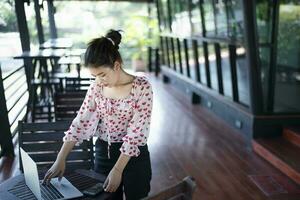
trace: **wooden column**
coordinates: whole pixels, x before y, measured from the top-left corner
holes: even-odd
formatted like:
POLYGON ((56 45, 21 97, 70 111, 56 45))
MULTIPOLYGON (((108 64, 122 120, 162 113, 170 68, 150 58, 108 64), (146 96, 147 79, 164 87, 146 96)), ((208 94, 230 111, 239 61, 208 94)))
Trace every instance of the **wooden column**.
POLYGON ((255 115, 261 114, 263 111, 263 98, 261 78, 260 76, 261 74, 259 59, 258 44, 258 36, 256 22, 255 5, 255 1, 243 0, 244 27, 245 33, 245 39, 246 59, 246 63, 249 74, 249 84, 250 104, 250 108, 251 112, 255 115))
POLYGON ((55 13, 55 9, 53 5, 53 0, 47 0, 48 14, 49 23, 50 31, 50 35, 51 39, 53 39, 57 38, 57 30, 55 22, 54 13, 55 13))
POLYGON ((14 156, 14 149, 12 141, 12 135, 10 129, 10 125, 8 117, 8 112, 7 108, 5 95, 4 90, 2 73, 1 69, 1 65, 0 68, 0 123, 0 130, 1 128, 0 135, 0 140, 1 152, 0 157, 5 156, 14 156))
POLYGON ((22 50, 25 51, 29 51, 30 49, 30 41, 28 28, 25 11, 24 6, 24 2, 19 0, 15 0, 15 6, 16 16, 17 18, 18 28, 20 35, 22 50))
POLYGON ((45 42, 43 28, 41 18, 40 9, 39 0, 34 0, 34 6, 36 17, 36 23, 38 34, 39 44, 43 44, 45 42))
MULTIPOLYGON (((17 20, 21 43, 23 53, 25 51, 30 51, 30 40, 27 22, 26 15, 24 7, 24 1, 22 0, 15 0, 15 8, 17 20)), ((28 88, 29 92, 31 88, 31 82, 30 84, 31 76, 31 72, 33 65, 31 61, 27 59, 24 59, 25 70, 27 83, 28 88)), ((29 99, 28 101, 30 104, 31 100, 31 95, 29 95, 29 99)), ((28 105, 27 108, 29 107, 28 105)), ((28 114, 28 109, 27 112, 28 114)))
POLYGON ((272 19, 271 36, 271 40, 269 66, 269 72, 268 70, 269 76, 267 94, 267 102, 266 100, 267 106, 267 112, 272 113, 274 110, 275 88, 276 80, 277 56, 277 44, 278 34, 279 18, 279 14, 280 2, 278 1, 272 1, 271 6, 272 4, 272 19))

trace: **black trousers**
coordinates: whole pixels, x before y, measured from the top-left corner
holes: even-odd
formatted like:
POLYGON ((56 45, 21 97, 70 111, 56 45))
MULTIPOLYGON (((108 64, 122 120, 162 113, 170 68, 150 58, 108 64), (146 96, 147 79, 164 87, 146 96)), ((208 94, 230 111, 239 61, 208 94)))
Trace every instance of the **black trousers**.
MULTIPOLYGON (((150 160, 150 156, 147 145, 139 147, 140 153, 139 157, 131 157, 128 163, 124 169, 122 176, 122 180, 120 185, 116 192, 114 192, 112 199, 115 200, 123 200, 123 191, 127 200, 137 200, 146 197, 150 191, 150 183, 152 176, 151 165, 150 160)), ((103 174, 108 175, 111 170, 117 161, 121 153, 119 149, 123 143, 111 143, 110 150, 110 159, 108 158, 107 149, 108 143, 102 140, 98 139, 96 142, 95 149, 96 154, 95 159, 95 171, 103 174)))

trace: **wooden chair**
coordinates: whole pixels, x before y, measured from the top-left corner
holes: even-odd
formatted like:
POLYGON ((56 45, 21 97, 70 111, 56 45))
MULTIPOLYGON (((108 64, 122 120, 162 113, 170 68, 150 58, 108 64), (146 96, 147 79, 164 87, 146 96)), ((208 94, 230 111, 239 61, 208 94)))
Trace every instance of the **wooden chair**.
POLYGON ((55 121, 68 120, 70 121, 71 120, 75 118, 77 114, 77 112, 82 104, 86 93, 85 91, 78 91, 76 92, 59 92, 55 93, 54 101, 55 115, 55 121))
POLYGON ((65 77, 64 82, 65 80, 65 85, 64 90, 67 91, 87 91, 88 88, 90 84, 90 78, 77 78, 69 77, 65 77))
POLYGON ((78 111, 83 101, 90 83, 90 79, 88 78, 65 77, 64 77, 60 77, 60 84, 62 88, 61 92, 57 92, 54 96, 54 101, 55 119, 56 121, 65 120, 72 120, 77 115, 77 111, 78 111))
MULTIPOLYGON (((37 164, 39 170, 44 171, 52 166, 63 143, 62 139, 64 135, 64 131, 68 130, 71 123, 70 121, 66 121, 41 123, 26 123, 20 120, 18 125, 19 139, 19 146, 23 148, 31 157, 37 164)), ((92 140, 89 141, 85 141, 79 146, 75 146, 68 156, 66 163, 66 170, 85 169, 94 169, 94 157, 93 144, 92 140)), ((23 170, 22 163, 19 154, 20 164, 20 169, 23 170)))
POLYGON ((51 109, 53 105, 52 103, 53 95, 55 91, 59 91, 61 87, 60 84, 59 80, 51 79, 48 80, 50 81, 34 79, 31 83, 31 87, 32 101, 29 106, 30 106, 32 111, 32 115, 31 118, 33 123, 37 120, 42 121, 40 120, 44 120, 51 121, 52 117, 52 114, 51 109), (37 93, 38 89, 40 89, 40 94, 37 93))
POLYGON ((196 188, 196 183, 193 177, 187 176, 180 182, 156 194, 151 195, 145 198, 142 199, 145 200, 192 200, 192 197, 194 192, 196 188))
POLYGON ((69 73, 71 70, 71 66, 75 66, 77 71, 78 77, 79 78, 80 78, 81 64, 82 63, 81 60, 80 56, 74 56, 68 55, 70 56, 65 56, 59 59, 58 64, 61 66, 65 65, 65 67, 66 65, 69 73))

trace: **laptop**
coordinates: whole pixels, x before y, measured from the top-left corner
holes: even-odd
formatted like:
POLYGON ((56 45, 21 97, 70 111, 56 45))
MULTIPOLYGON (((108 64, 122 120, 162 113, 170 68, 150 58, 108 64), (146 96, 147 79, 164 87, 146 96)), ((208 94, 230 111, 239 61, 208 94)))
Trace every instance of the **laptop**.
POLYGON ((64 177, 59 181, 58 182, 58 178, 52 178, 49 185, 43 185, 39 179, 38 174, 37 166, 36 164, 28 154, 20 147, 21 160, 22 160, 23 167, 25 180, 26 184, 38 200, 58 200, 75 198, 83 196, 83 194, 76 188, 64 177))

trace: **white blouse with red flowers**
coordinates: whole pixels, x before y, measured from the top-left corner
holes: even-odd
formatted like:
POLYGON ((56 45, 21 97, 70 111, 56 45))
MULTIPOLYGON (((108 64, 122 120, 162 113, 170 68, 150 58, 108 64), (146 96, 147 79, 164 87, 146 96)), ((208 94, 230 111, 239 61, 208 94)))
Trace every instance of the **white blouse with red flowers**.
POLYGON ((91 83, 88 90, 82 105, 80 108, 76 117, 73 121, 69 129, 65 132, 64 141, 76 141, 78 146, 84 139, 89 139, 93 136, 97 136, 101 139, 108 142, 108 147, 115 142, 123 142, 123 143, 120 149, 121 153, 131 156, 137 157, 140 153, 138 146, 142 146, 146 145, 149 134, 149 129, 151 117, 153 95, 152 88, 148 80, 144 77, 140 77, 136 76, 132 84, 132 88, 130 93, 127 97, 120 99, 116 99, 108 98, 103 96, 103 85, 98 83, 91 83))

